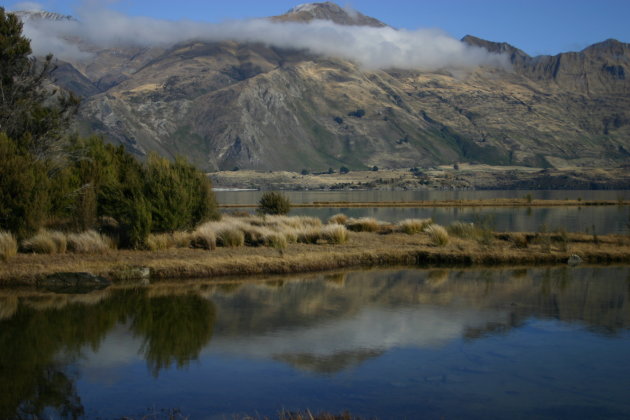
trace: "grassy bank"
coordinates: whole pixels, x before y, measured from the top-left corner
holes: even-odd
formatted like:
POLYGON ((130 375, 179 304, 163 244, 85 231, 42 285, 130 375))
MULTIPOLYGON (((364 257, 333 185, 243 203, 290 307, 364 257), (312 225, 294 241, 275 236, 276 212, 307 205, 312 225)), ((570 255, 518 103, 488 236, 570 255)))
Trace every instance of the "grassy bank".
POLYGON ((36 284, 38 280, 50 274, 61 272, 89 272, 118 282, 136 274, 130 267, 149 267, 152 279, 212 278, 218 276, 299 273, 348 268, 395 265, 493 265, 566 264, 571 255, 577 255, 586 263, 630 263, 630 240, 627 236, 613 235, 600 236, 560 232, 548 233, 497 233, 470 224, 456 223, 445 229, 426 220, 407 220, 394 225, 367 219, 347 219, 338 215, 333 224, 314 226, 317 222, 302 218, 232 218, 201 227, 178 245, 174 242, 164 249, 137 251, 108 249, 90 253, 60 253, 52 254, 18 253, 0 264, 0 285, 36 284), (195 241, 202 241, 204 246, 196 248, 189 247, 195 241), (205 231, 205 242, 199 239, 205 231))

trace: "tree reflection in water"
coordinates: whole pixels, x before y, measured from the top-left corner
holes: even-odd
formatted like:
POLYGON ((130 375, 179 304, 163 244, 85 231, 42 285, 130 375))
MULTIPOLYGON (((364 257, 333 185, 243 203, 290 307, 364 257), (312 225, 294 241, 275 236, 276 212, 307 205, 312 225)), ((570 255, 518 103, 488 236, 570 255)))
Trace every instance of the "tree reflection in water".
MULTIPOLYGON (((81 350, 87 345, 96 351, 107 334, 118 323, 131 322, 133 333, 145 339, 140 352, 145 356, 148 367, 154 376, 158 376, 160 370, 175 364, 180 368, 197 358, 201 350, 211 339, 215 317, 215 309, 213 303, 196 295, 150 298, 146 289, 106 292, 106 297, 95 304, 71 303, 56 309, 40 310, 33 306, 46 305, 46 297, 29 302, 30 305, 20 304, 12 317, 0 321, 0 419, 18 418, 22 419, 53 418, 75 419, 83 416, 84 411, 75 383, 78 375, 70 368, 81 356, 81 350)), ((59 295, 49 298, 59 305, 59 295)))

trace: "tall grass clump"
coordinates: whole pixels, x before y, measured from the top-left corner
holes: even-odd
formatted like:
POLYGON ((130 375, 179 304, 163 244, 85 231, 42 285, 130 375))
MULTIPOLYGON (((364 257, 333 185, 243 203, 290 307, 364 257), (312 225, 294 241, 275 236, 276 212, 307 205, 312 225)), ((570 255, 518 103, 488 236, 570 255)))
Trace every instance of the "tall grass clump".
POLYGON ((244 232, 235 224, 231 224, 227 223, 221 225, 215 232, 216 235, 217 245, 225 247, 239 247, 245 245, 245 239, 244 232))
POLYGON ((426 228, 426 233, 428 234, 431 241, 433 245, 438 246, 446 246, 449 242, 449 235, 446 229, 441 226, 436 224, 432 224, 426 228))
POLYGON ((379 222, 373 218, 363 217, 365 218, 354 219, 354 218, 350 219, 346 222, 346 226, 349 230, 357 232, 375 232, 379 230, 380 226, 379 222))
POLYGON ((190 241, 191 245, 195 248, 200 248, 208 250, 215 250, 217 245, 216 236, 214 231, 212 227, 213 223, 211 222, 202 225, 195 229, 190 236, 190 241))
POLYGON ((424 231, 427 227, 433 223, 432 218, 426 219, 407 219, 403 220, 398 223, 398 229, 402 232, 410 235, 420 233, 424 231))
POLYGON ((17 242, 15 238, 11 233, 7 232, 0 232, 0 260, 6 260, 16 255, 18 248, 17 242))
POLYGON ((321 229, 313 227, 305 227, 305 228, 297 230, 297 242, 301 243, 310 244, 315 244, 321 237, 321 229))
POLYGON ((328 223, 330 224, 334 224, 345 225, 349 219, 350 218, 346 215, 342 213, 339 213, 332 216, 328 219, 328 223))
POLYGON ((32 237, 23 241, 21 245, 22 249, 26 252, 29 252, 43 254, 48 254, 65 253, 67 249, 67 239, 65 234, 61 232, 42 230, 32 237))
POLYGON ((110 238, 100 234, 93 230, 75 234, 68 234, 68 249, 73 252, 78 253, 100 253, 105 252, 113 248, 113 243, 110 238))
POLYGON ((466 239, 476 239, 477 233, 477 229, 474 223, 468 223, 459 221, 455 221, 447 227, 447 231, 449 234, 459 238, 466 239))
POLYGON ((327 241, 332 244, 342 244, 347 242, 348 238, 348 232, 345 226, 337 224, 332 224, 326 226, 322 228, 321 233, 321 238, 327 241))
POLYGON ((175 247, 175 242, 172 234, 164 233, 162 234, 150 234, 146 240, 147 248, 152 251, 164 250, 175 247))
POLYGON ((263 239, 264 241, 264 245, 273 248, 282 250, 287 248, 288 242, 286 236, 281 233, 277 232, 270 231, 265 234, 263 239))

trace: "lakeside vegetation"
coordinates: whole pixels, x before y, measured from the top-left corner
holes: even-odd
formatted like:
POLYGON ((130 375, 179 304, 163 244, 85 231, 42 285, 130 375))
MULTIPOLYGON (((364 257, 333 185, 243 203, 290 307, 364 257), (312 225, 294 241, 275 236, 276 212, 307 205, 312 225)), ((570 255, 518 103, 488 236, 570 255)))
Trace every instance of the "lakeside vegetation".
MULTIPOLYGON (((566 264, 571 260, 587 263, 630 263, 630 238, 626 235, 601 235, 542 230, 538 232, 494 232, 488 225, 457 222, 445 227, 434 224, 430 219, 409 219, 393 224, 369 218, 354 219, 343 215, 334 215, 326 224, 315 218, 300 216, 243 215, 223 217, 221 221, 208 222, 193 230, 148 236, 151 250, 122 250, 105 247, 98 251, 78 253, 69 245, 63 253, 57 247, 54 254, 29 252, 7 257, 11 264, 0 264, 0 285, 34 285, 54 273, 87 272, 118 282, 136 279, 145 269, 152 279, 212 278, 217 276, 267 274, 281 274, 320 271, 340 268, 401 265, 489 265, 522 264, 566 264)), ((42 252, 51 250, 42 246, 42 252)))
POLYGON ((108 145, 99 137, 81 138, 69 131, 79 100, 71 94, 57 89, 51 83, 51 73, 54 69, 52 55, 40 60, 32 58, 29 40, 22 36, 22 23, 16 16, 0 9, 0 148, 0 249, 4 259, 13 253, 15 240, 27 251, 63 252, 67 246, 79 252, 89 252, 85 245, 98 245, 99 249, 115 247, 137 249, 146 248, 149 235, 193 228, 201 223, 219 218, 210 180, 182 157, 170 161, 152 154, 142 163, 120 146, 108 145), (52 234, 42 229, 58 231, 52 234))

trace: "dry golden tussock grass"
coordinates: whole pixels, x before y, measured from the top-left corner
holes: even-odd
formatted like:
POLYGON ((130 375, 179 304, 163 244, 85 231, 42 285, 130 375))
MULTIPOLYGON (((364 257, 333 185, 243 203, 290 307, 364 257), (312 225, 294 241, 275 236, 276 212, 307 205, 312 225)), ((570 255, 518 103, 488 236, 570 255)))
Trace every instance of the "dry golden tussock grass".
POLYGON ((114 242, 108 237, 93 230, 92 230, 81 233, 73 234, 68 234, 67 237, 68 250, 69 250, 75 253, 101 253, 106 252, 114 248, 114 242))
POLYGON ((10 258, 16 256, 18 249, 17 242, 15 238, 11 233, 5 232, 0 232, 0 260, 5 261, 10 258))
POLYGON ((433 245, 442 247, 449 243, 449 235, 445 228, 441 226, 436 224, 432 224, 426 228, 426 233, 428 234, 431 241, 433 245))
POLYGON ((422 232, 429 226, 433 223, 432 218, 426 219, 407 219, 400 221, 397 225, 397 229, 401 232, 408 234, 417 234, 422 232))
POLYGON ((381 226, 380 222, 373 218, 366 217, 362 218, 356 219, 353 218, 349 219, 345 224, 348 229, 355 232, 375 232, 379 230, 381 226))
POLYGON ((332 216, 328 219, 328 223, 330 224, 334 224, 345 225, 347 222, 349 218, 348 216, 342 213, 339 213, 332 216))
POLYGON ((24 252, 28 252, 44 254, 50 254, 65 253, 67 249, 67 237, 63 232, 42 230, 32 237, 21 242, 21 247, 24 252))
MULTIPOLYGON (((474 235, 451 236, 443 227, 432 224, 421 233, 408 236, 397 226, 385 226, 372 219, 379 227, 377 232, 349 232, 345 226, 336 223, 321 226, 307 218, 292 222, 285 216, 250 216, 241 218, 225 217, 221 222, 210 222, 198 227, 194 232, 152 236, 154 251, 113 250, 109 252, 96 251, 92 254, 18 254, 11 259, 11 264, 0 264, 0 284, 31 284, 42 276, 58 272, 87 271, 113 279, 120 278, 119 271, 130 266, 148 267, 154 278, 197 278, 231 275, 299 273, 326 270, 380 265, 475 264, 548 264, 565 263, 571 254, 577 254, 587 262, 630 262, 630 242, 626 236, 616 235, 597 236, 559 232, 546 234, 550 240, 540 242, 541 233, 492 233, 492 241, 482 241, 474 235)), ((100 242, 95 231, 68 237, 69 249, 94 249, 86 245, 79 247, 78 243, 100 242)), ((414 230, 421 223, 413 222, 414 230)))

